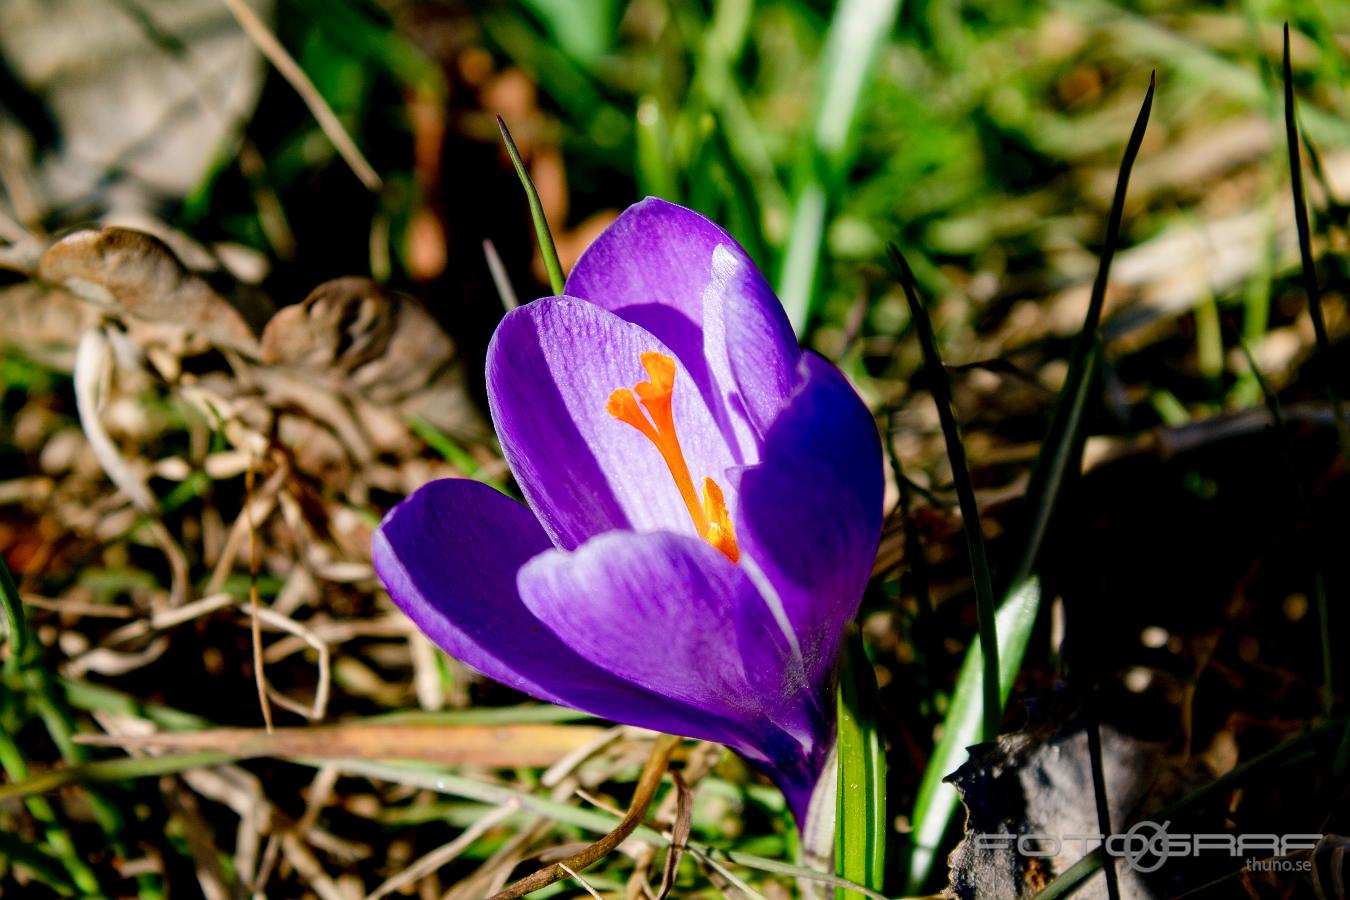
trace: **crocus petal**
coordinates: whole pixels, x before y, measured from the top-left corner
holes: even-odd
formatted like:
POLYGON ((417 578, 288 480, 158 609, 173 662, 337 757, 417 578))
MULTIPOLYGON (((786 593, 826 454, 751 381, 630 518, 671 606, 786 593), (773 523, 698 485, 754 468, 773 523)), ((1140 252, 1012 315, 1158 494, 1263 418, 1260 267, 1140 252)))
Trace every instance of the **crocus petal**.
POLYGON ((668 345, 687 368, 721 425, 744 440, 744 429, 737 430, 747 413, 754 423, 773 395, 763 393, 783 370, 791 374, 799 354, 794 334, 779 301, 744 249, 720 226, 696 212, 656 198, 648 198, 628 208, 583 254, 567 280, 565 293, 591 301, 645 328, 668 345), (733 374, 724 335, 735 331, 738 348, 745 351, 743 358, 763 364, 763 373, 748 366, 733 374), (739 395, 747 409, 738 413, 734 400, 727 416, 727 395, 739 395), (710 328, 717 330, 710 342, 704 331, 710 328), (735 375, 746 379, 743 391, 735 375))
POLYGON ((795 654, 746 572, 700 539, 675 534, 615 532, 598 536, 573 552, 553 551, 534 558, 521 571, 518 582, 523 603, 568 646, 599 667, 629 683, 741 725, 748 739, 735 747, 762 761, 772 753, 798 758, 819 728, 820 714, 800 678, 789 677, 795 654), (798 742, 796 746, 775 731, 791 732, 798 742))
POLYGON ((737 438, 743 462, 757 462, 766 431, 783 408, 800 377, 796 368, 802 355, 786 315, 753 264, 743 254, 724 244, 713 250, 710 282, 704 292, 704 347, 710 371, 711 382, 737 438))
MULTIPOLYGON (((545 529, 560 547, 574 548, 595 534, 616 529, 696 533, 687 508, 657 448, 633 427, 617 420, 606 410, 610 394, 649 379, 639 359, 643 351, 672 352, 647 330, 584 300, 561 297, 541 299, 509 312, 498 327, 488 351, 487 376, 491 413, 508 463, 545 529)), ((735 460, 685 367, 677 367, 672 409, 677 433, 695 485, 707 476, 719 480, 735 460)))
POLYGON ((741 551, 761 573, 766 594, 774 594, 800 645, 805 671, 814 684, 826 682, 844 629, 856 613, 870 573, 881 531, 883 479, 879 434, 869 411, 841 373, 820 357, 807 352, 799 365, 802 382, 766 435, 762 463, 741 471, 735 528, 741 551))
POLYGON ((548 536, 527 508, 480 482, 448 478, 425 485, 388 514, 372 539, 374 566, 396 604, 442 649, 488 677, 541 699, 625 723, 727 743, 745 741, 741 727, 712 712, 640 688, 583 657, 536 618, 522 602, 515 583, 522 566, 538 554, 555 552, 548 536))
POLYGON ((583 298, 647 329, 672 348, 688 367, 702 358, 703 293, 710 279, 713 250, 725 244, 749 262, 743 250, 725 230, 699 213, 650 196, 628 208, 586 249, 567 278, 564 294, 583 298))

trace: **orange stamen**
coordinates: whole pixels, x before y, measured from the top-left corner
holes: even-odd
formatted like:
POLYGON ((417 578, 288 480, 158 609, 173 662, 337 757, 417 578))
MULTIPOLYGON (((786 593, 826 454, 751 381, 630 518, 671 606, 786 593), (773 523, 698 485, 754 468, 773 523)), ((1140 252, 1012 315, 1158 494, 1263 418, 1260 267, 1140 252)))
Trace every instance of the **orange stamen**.
POLYGON ((611 416, 634 427, 656 447, 669 469, 699 535, 734 562, 739 560, 739 552, 722 491, 712 478, 704 478, 701 498, 697 493, 675 431, 672 404, 676 367, 673 358, 654 351, 641 353, 640 359, 650 378, 631 389, 621 388, 610 394, 606 407, 611 416))

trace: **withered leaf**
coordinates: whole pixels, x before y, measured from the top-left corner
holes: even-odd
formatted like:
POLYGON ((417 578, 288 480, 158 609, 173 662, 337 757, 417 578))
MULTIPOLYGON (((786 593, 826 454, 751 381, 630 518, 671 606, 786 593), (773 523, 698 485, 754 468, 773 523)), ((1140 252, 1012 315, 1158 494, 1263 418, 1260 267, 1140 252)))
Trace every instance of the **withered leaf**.
POLYGON ((63 238, 45 252, 39 262, 38 275, 40 280, 56 285, 123 318, 168 327, 216 346, 257 356, 259 343, 241 311, 199 276, 187 270, 164 242, 143 232, 119 227, 80 231, 63 238))
POLYGON ((593 743, 606 730, 598 726, 542 724, 467 725, 387 725, 355 724, 276 729, 270 733, 263 729, 225 728, 188 732, 171 732, 134 736, 90 734, 77 738, 82 743, 129 748, 153 748, 177 751, 221 751, 248 757, 384 760, 396 759, 499 768, 550 766, 568 753, 593 743))
POLYGON ((345 277, 328 281, 315 288, 302 303, 279 310, 262 332, 262 358, 265 363, 301 373, 322 386, 340 389, 379 408, 396 409, 404 418, 419 417, 451 434, 477 434, 482 430, 480 417, 466 392, 455 344, 431 315, 416 299, 387 289, 364 277, 345 277))

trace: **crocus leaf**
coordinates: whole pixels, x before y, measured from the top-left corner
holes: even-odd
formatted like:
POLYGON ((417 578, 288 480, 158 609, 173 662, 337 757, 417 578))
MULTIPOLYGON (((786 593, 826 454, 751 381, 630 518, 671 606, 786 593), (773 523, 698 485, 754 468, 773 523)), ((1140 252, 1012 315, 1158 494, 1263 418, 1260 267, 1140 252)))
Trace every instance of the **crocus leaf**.
MULTIPOLYGON (((943 726, 943 730, 923 777, 911 819, 913 830, 908 893, 916 893, 926 879, 951 815, 958 802, 957 792, 942 779, 964 762, 967 747, 978 740, 983 714, 982 685, 983 656, 979 642, 972 642, 967 651, 943 726)), ((1034 627, 1040 603, 1040 581, 1033 577, 1014 587, 997 611, 996 620, 1000 656, 1000 702, 1006 702, 1021 664, 1030 635, 1034 627)))
POLYGON ((21 660, 27 646, 27 627, 18 589, 4 560, 0 556, 0 607, 3 611, 6 635, 9 643, 12 659, 21 660))
MULTIPOLYGON (((883 885, 885 850, 888 828, 886 809, 886 759, 877 724, 877 689, 874 672, 860 637, 855 632, 848 641, 841 661, 837 694, 838 714, 838 781, 835 850, 837 874, 851 881, 879 891, 883 885)), ((859 896, 854 891, 836 888, 836 900, 859 896)))
POLYGON ((548 275, 551 289, 555 295, 561 295, 564 289, 565 280, 552 235, 537 191, 526 169, 511 135, 503 119, 498 115, 497 121, 509 156, 526 193, 539 247, 548 275))

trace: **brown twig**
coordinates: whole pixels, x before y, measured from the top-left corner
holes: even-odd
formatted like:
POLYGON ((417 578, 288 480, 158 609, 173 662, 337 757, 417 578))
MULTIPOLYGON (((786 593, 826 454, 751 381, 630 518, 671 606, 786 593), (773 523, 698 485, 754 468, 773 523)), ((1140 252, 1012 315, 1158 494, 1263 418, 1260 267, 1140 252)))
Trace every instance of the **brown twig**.
POLYGON ((343 127, 339 119, 303 70, 252 8, 243 0, 222 0, 244 31, 260 51, 296 91, 314 116, 321 129, 354 173, 369 190, 378 191, 382 186, 381 179, 343 127))
POLYGON ((615 829, 577 853, 519 880, 492 896, 489 900, 513 900, 563 879, 572 877, 606 856, 620 845, 641 823, 661 781, 672 753, 680 739, 663 734, 657 740, 641 774, 629 809, 615 829))

